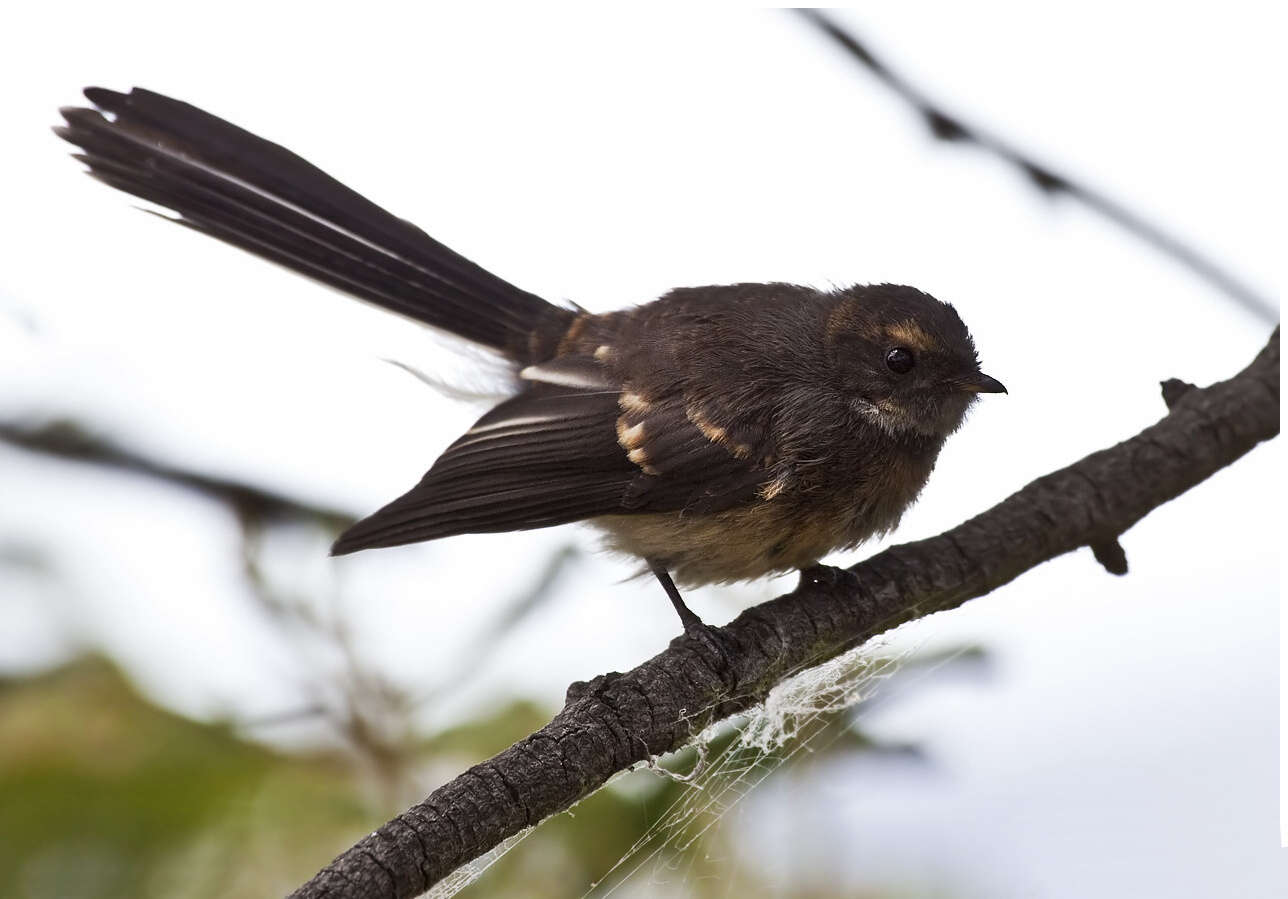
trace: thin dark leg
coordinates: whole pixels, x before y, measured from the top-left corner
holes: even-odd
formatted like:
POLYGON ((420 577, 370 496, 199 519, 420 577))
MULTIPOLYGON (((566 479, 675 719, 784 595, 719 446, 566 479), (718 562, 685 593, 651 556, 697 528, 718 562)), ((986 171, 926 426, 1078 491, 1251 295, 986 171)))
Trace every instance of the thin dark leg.
POLYGON ((666 567, 658 562, 649 560, 647 564, 662 586, 681 620, 685 633, 692 636, 708 634, 708 628, 695 613, 690 610, 684 602, 666 567))
POLYGON ((648 560, 649 567, 663 587, 681 620, 687 638, 695 640, 705 646, 717 660, 716 674, 729 683, 731 690, 736 684, 733 661, 723 645, 718 630, 707 625, 693 612, 685 604, 665 565, 655 560, 648 560))

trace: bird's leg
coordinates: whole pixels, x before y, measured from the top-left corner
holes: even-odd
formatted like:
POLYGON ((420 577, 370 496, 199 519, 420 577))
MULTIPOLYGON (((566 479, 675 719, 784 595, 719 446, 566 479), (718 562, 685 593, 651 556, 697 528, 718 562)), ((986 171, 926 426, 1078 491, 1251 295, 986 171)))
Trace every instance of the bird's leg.
POLYGON ((708 635, 709 629, 701 619, 687 607, 665 565, 655 560, 648 560, 649 567, 662 586, 680 618, 685 634, 689 636, 704 637, 708 635))
POLYGON ((665 565, 655 560, 647 560, 647 564, 666 592, 681 620, 686 637, 697 641, 707 648, 719 661, 716 673, 727 682, 736 683, 736 676, 733 672, 733 661, 721 641, 716 629, 704 623, 684 602, 665 565))

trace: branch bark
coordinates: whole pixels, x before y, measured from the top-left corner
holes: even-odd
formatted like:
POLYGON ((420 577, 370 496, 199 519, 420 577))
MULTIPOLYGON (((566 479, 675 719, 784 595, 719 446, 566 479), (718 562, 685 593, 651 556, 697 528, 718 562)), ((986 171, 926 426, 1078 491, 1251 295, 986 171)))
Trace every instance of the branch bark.
POLYGON ((1191 488, 1279 432, 1279 331, 1276 327, 1265 349, 1237 376, 1204 389, 1166 390, 1169 414, 1136 436, 1034 481, 989 510, 937 537, 893 547, 847 570, 820 568, 804 573, 797 590, 745 611, 718 632, 724 651, 681 637, 663 652, 625 674, 612 673, 570 687, 565 708, 544 728, 464 773, 347 850, 292 895, 297 899, 400 899, 416 895, 513 834, 567 808, 634 763, 679 748, 709 724, 755 705, 785 676, 838 655, 901 623, 956 606, 993 590, 1043 562, 1087 545, 1110 571, 1127 570, 1118 537, 1155 508, 1191 488))

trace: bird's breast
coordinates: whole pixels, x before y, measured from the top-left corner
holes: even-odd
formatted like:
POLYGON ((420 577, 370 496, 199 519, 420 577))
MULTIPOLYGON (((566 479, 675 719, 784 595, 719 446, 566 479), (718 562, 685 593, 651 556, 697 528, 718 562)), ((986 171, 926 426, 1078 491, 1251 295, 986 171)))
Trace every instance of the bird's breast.
POLYGON ((826 488, 816 483, 805 489, 787 487, 769 499, 760 498, 733 508, 710 514, 676 512, 604 516, 591 521, 607 534, 607 549, 664 563, 681 586, 740 581, 807 567, 834 551, 852 548, 871 537, 894 529, 905 509, 914 501, 933 467, 933 458, 894 455, 883 464, 870 464, 861 472, 833 471, 826 488))

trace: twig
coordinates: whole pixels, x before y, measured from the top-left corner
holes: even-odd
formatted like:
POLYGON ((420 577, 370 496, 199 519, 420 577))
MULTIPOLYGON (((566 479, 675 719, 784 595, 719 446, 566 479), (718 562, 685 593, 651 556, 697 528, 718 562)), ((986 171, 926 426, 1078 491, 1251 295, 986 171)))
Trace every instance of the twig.
POLYGON ((338 532, 355 521, 352 515, 330 508, 293 499, 271 491, 225 478, 202 474, 155 461, 94 434, 75 422, 59 419, 36 424, 22 424, 0 421, 0 441, 25 450, 149 477, 180 486, 227 504, 245 521, 317 521, 327 528, 338 532))
POLYGON ((1033 159, 1008 142, 964 121, 935 103, 875 55, 868 44, 817 9, 799 9, 799 13, 835 42, 915 110, 925 121, 934 136, 943 141, 973 144, 993 154, 1019 170, 1036 187, 1048 195, 1067 194, 1177 261, 1265 322, 1275 323, 1279 314, 1271 301, 1262 296, 1225 268, 1193 247, 1123 204, 1075 179, 1033 159))
POLYGON ((849 570, 816 569, 804 574, 797 590, 748 610, 717 632, 727 651, 717 653, 707 644, 685 638, 626 674, 601 675, 587 684, 573 684, 565 708, 544 728, 467 771, 350 848, 294 893, 294 899, 401 899, 414 896, 510 836, 570 806, 631 765, 682 746, 711 723, 753 706, 783 677, 836 656, 901 623, 955 607, 995 589, 1041 563, 1084 546, 1107 545, 1152 510, 1206 479, 1279 431, 1279 329, 1252 363, 1233 379, 1176 397, 1166 417, 1132 438, 1036 480, 991 509, 937 537, 888 549, 849 570))

